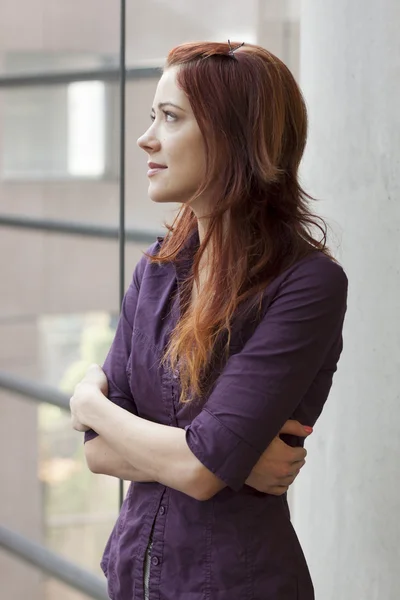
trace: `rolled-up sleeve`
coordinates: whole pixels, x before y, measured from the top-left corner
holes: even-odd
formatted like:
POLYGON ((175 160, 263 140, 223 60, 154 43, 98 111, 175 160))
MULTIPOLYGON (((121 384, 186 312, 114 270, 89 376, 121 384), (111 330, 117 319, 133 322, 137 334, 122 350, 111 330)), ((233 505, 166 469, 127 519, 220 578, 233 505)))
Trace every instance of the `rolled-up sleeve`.
MULTIPOLYGON (((329 352, 341 336, 347 301, 347 278, 342 268, 336 263, 325 257, 313 257, 298 264, 282 282, 257 328, 240 352, 231 356, 216 383, 203 409, 186 429, 186 440, 189 447, 203 465, 216 475, 233 490, 238 491, 242 486, 260 457, 284 424, 293 414, 322 368, 329 352)), ((327 397, 330 386, 325 386, 325 393, 321 393, 319 413, 327 397)))
MULTIPOLYGON (((133 322, 139 295, 140 283, 145 264, 146 259, 144 256, 135 267, 132 281, 124 297, 120 315, 115 336, 105 361, 102 367, 108 380, 108 399, 133 414, 137 414, 136 406, 131 392, 128 374, 129 359, 131 352, 133 322)), ((86 442, 95 438, 98 434, 94 431, 90 429, 85 433, 84 440, 86 442)))

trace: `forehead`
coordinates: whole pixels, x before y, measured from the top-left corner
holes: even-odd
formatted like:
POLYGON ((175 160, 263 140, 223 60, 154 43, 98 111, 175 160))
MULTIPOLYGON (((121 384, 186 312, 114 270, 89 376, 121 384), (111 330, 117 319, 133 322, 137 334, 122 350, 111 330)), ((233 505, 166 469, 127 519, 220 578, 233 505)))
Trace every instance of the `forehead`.
POLYGON ((160 103, 169 102, 176 104, 186 110, 190 108, 190 103, 185 93, 178 87, 176 79, 177 79, 178 67, 171 67, 166 69, 158 83, 154 99, 154 108, 160 103))

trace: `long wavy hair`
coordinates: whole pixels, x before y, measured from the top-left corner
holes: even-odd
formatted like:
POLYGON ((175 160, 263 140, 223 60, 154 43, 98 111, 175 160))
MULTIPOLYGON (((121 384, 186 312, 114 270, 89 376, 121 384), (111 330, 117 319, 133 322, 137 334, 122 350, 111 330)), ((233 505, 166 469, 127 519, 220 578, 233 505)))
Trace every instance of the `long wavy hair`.
MULTIPOLYGON (((319 251, 331 256, 326 244, 326 223, 310 211, 309 201, 314 199, 301 188, 298 178, 298 169, 305 148, 307 133, 307 112, 302 94, 292 74, 282 61, 262 47, 246 44, 231 52, 239 44, 197 42, 180 45, 170 51, 164 69, 177 66, 177 83, 187 96, 204 139, 207 159, 205 177, 194 198, 211 192, 215 202, 208 219, 205 238, 195 251, 192 268, 181 290, 183 302, 181 316, 170 336, 162 361, 174 370, 179 367, 181 386, 180 402, 186 403, 205 394, 204 382, 218 340, 224 339, 224 355, 228 360, 232 323, 238 308, 246 303, 250 308, 257 307, 258 317, 262 309, 262 300, 267 284, 283 271, 311 252, 319 251), (194 305, 190 301, 193 282, 199 283, 199 265, 206 248, 212 250, 212 267, 194 305)), ((164 223, 167 233, 156 256, 146 255, 151 263, 163 264, 175 260, 197 228, 197 220, 190 207, 190 200, 182 204, 172 224, 164 223)))

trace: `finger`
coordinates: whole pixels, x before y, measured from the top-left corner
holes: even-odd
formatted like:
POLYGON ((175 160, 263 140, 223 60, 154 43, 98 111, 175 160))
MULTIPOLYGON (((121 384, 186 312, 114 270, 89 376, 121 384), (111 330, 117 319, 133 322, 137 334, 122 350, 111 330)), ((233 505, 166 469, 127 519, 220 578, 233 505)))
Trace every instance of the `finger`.
POLYGON ((304 459, 301 461, 299 461, 292 463, 291 467, 293 472, 298 471, 306 464, 306 460, 304 459))
POLYGON ((96 379, 104 373, 99 365, 92 363, 87 369, 85 374, 85 378, 92 378, 96 379))
POLYGON ((280 480, 279 484, 283 486, 287 486, 288 487, 292 484, 299 474, 299 470, 298 472, 297 470, 295 471, 286 477, 280 480))
POLYGON ((89 428, 78 421, 76 420, 75 419, 72 423, 72 428, 77 431, 81 433, 82 433, 86 432, 89 428))
POLYGON ((300 470, 300 469, 295 467, 292 465, 283 470, 280 474, 276 476, 276 479, 275 484, 278 485, 289 485, 298 474, 300 470))
POLYGON ((280 485, 286 484, 286 483, 288 479, 297 477, 301 469, 304 465, 306 461, 301 461, 290 465, 286 471, 286 472, 280 474, 280 476, 277 476, 277 482, 280 485))
POLYGON ((290 460, 290 464, 292 465, 297 462, 300 462, 305 459, 307 455, 307 451, 305 448, 301 447, 294 447, 296 448, 291 448, 290 460))
POLYGON ((90 364, 87 370, 88 371, 98 372, 100 369, 100 371, 102 370, 100 366, 98 364, 94 363, 93 363, 91 364, 90 364))
POLYGON ((311 434, 313 430, 312 427, 304 426, 295 420, 288 420, 284 425, 280 431, 280 434, 289 434, 301 437, 306 437, 311 434))

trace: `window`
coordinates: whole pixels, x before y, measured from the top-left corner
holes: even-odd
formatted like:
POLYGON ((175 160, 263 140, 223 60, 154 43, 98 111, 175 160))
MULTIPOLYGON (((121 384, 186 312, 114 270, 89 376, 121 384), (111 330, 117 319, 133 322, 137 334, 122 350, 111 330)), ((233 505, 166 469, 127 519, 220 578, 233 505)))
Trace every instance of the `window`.
MULTIPOLYGON (((2 179, 7 180, 99 179, 117 176, 117 136, 111 131, 118 108, 117 86, 103 81, 79 81, 66 84, 31 87, 12 88, 3 92, 3 141, 1 167, 2 179)), ((111 60, 93 56, 76 56, 71 60, 71 55, 45 55, 41 53, 14 53, 6 56, 6 69, 8 73, 17 74, 37 73, 84 69, 103 68, 110 65, 111 60)))

